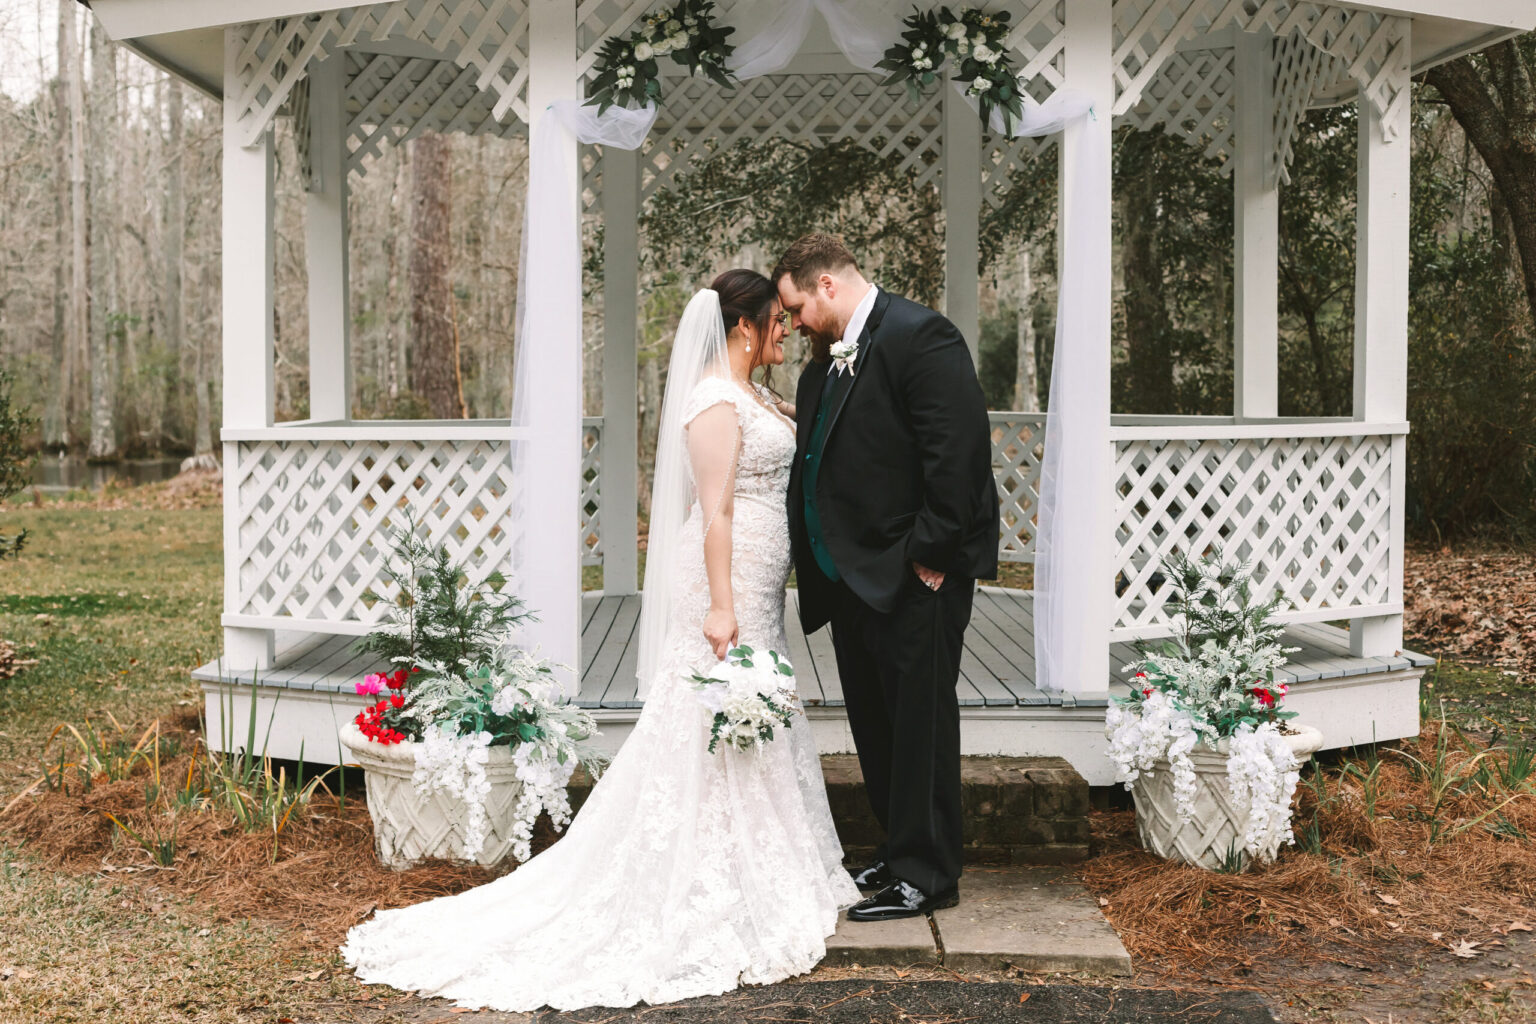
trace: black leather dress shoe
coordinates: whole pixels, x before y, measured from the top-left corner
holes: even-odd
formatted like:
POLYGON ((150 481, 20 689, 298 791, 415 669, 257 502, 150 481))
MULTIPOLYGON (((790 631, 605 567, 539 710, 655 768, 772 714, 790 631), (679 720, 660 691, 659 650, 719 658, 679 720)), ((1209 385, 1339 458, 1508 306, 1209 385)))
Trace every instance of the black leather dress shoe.
POLYGON ((847 912, 850 921, 880 921, 919 916, 935 910, 956 906, 958 902, 958 888, 931 897, 905 881, 897 880, 882 890, 854 905, 847 912))
POLYGON ((891 884, 896 880, 889 867, 884 861, 877 860, 860 871, 852 873, 852 878, 859 891, 866 893, 878 892, 891 884))

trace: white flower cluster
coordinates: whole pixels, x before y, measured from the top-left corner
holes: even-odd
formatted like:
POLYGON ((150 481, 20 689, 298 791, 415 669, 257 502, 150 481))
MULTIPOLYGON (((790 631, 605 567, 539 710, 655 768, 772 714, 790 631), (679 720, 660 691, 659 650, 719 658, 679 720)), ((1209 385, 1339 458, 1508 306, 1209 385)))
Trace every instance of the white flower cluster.
POLYGON ((1281 845, 1294 843, 1291 826, 1291 801, 1300 777, 1299 762, 1273 722, 1265 722, 1256 729, 1244 722, 1231 738, 1227 767, 1230 796, 1238 807, 1248 802, 1249 814, 1243 839, 1246 852, 1261 862, 1269 862, 1275 858, 1281 845))
POLYGON ((531 845, 533 826, 541 812, 547 812, 557 831, 569 822, 572 814, 567 791, 568 783, 578 760, 568 750, 562 762, 561 750, 564 745, 559 738, 547 736, 539 741, 522 743, 513 749, 513 760, 518 778, 522 786, 511 824, 512 854, 518 861, 526 861, 532 856, 531 845))
POLYGON ((1172 767, 1176 807, 1181 820, 1193 818, 1196 787, 1193 765, 1188 756, 1199 738, 1196 722, 1165 693, 1155 691, 1141 705, 1139 715, 1114 702, 1109 705, 1105 722, 1110 732, 1109 755, 1116 768, 1116 780, 1129 789, 1142 773, 1152 771, 1158 759, 1166 758, 1172 767))
POLYGON ((708 680, 700 682, 698 698, 701 705, 714 715, 710 745, 712 750, 718 742, 741 751, 761 749, 776 726, 789 727, 789 711, 796 703, 796 694, 777 667, 780 662, 770 652, 749 665, 733 659, 712 669, 708 680))
POLYGON ((468 860, 476 859, 484 843, 487 826, 485 799, 491 788, 485 773, 491 736, 488 732, 458 735, 440 724, 425 729, 422 740, 415 748, 415 769, 412 777, 413 787, 424 796, 436 792, 445 792, 463 801, 467 809, 461 857, 468 860))
MULTIPOLYGON (((1264 723, 1256 728, 1244 722, 1231 737, 1226 769, 1233 804, 1250 808, 1243 836, 1244 850, 1260 862, 1273 861, 1281 845, 1295 842, 1291 827, 1291 803, 1300 775, 1300 764, 1274 722, 1264 723)), ((1182 823, 1193 819, 1195 812, 1196 780, 1189 754, 1201 736, 1200 724, 1163 692, 1155 691, 1140 706, 1140 714, 1114 702, 1106 713, 1110 757, 1116 768, 1116 780, 1129 789, 1142 773, 1152 771, 1160 758, 1166 758, 1171 766, 1177 815, 1182 823)))

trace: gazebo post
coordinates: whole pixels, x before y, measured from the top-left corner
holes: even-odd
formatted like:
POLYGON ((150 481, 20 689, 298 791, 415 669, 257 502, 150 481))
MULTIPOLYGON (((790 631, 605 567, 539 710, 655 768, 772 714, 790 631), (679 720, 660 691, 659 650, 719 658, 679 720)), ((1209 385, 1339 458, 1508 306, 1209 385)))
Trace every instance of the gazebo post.
POLYGON ((603 419, 601 441, 600 515, 602 535, 603 587, 605 594, 626 595, 638 593, 638 521, 637 510, 638 446, 637 442, 638 224, 640 183, 639 152, 612 147, 604 149, 602 173, 604 241, 603 346, 603 419))
POLYGON ((1236 31, 1235 47, 1234 274, 1234 320, 1233 413, 1237 420, 1278 416, 1278 175, 1272 172, 1274 144, 1274 87, 1273 34, 1266 28, 1250 32, 1236 31))
POLYGON ((346 144, 346 97, 345 54, 337 54, 309 65, 309 150, 312 180, 306 183, 306 255, 309 290, 309 416, 314 421, 348 420, 351 415, 353 384, 350 338, 348 179, 346 144))
MULTIPOLYGON (((223 106, 222 213, 222 420, 224 428, 272 427, 274 420, 274 220, 275 202, 273 140, 269 129, 249 148, 242 145, 245 121, 241 107, 227 99, 223 106)), ((248 524, 244 529, 235 443, 223 443, 225 475, 224 511, 225 614, 239 612, 243 548, 261 541, 248 524)), ((269 668, 274 662, 274 633, 266 628, 224 627, 224 655, 227 671, 238 672, 269 668)), ((245 87, 237 62, 243 37, 234 29, 225 29, 224 96, 239 96, 245 87)))
MULTIPOLYGON (((522 579, 537 590, 520 594, 540 619, 526 628, 527 636, 556 664, 577 667, 580 663, 581 564, 577 501, 581 492, 582 330, 579 240, 567 260, 566 239, 560 238, 552 255, 553 265, 540 271, 541 290, 530 289, 529 300, 563 312, 556 337, 530 339, 537 344, 557 346, 558 358, 547 363, 555 373, 531 384, 525 397, 537 408, 532 417, 541 435, 524 441, 537 446, 538 456, 529 460, 532 492, 548 499, 534 501, 525 512, 528 550, 522 579)), ((559 184, 558 202, 568 205, 566 211, 549 218, 556 232, 579 226, 580 163, 576 137, 550 121, 549 107, 555 100, 580 99, 577 56, 575 0, 531 0, 528 10, 530 43, 527 96, 531 145, 560 147, 556 163, 566 176, 559 184)), ((531 152, 531 163, 537 164, 553 152, 531 152)))
POLYGON ((946 74, 942 86, 942 197, 945 215, 944 281, 944 312, 966 340, 974 363, 979 360, 979 274, 978 261, 981 191, 981 125, 977 115, 946 74))
POLYGON ((1112 0, 1075 0, 1065 5, 1064 36, 1065 86, 1088 94, 1093 106, 1090 118, 1066 126, 1059 144, 1058 240, 1061 267, 1065 268, 1069 244, 1076 273, 1088 267, 1092 287, 1085 292, 1084 335, 1073 340, 1081 369, 1073 399, 1084 422, 1092 424, 1095 439, 1093 464, 1070 478, 1090 493, 1076 496, 1066 506, 1086 515, 1088 521, 1070 522, 1074 515, 1061 516, 1056 531, 1086 541, 1061 545, 1054 571, 1065 574, 1061 605, 1052 611, 1061 620, 1082 623, 1082 636, 1098 641, 1056 653, 1059 677, 1049 681, 1052 689, 1082 693, 1104 693, 1111 680, 1109 651, 1115 601, 1113 562, 1115 505, 1111 493, 1114 450, 1106 435, 1110 425, 1111 345, 1111 275, 1098 269, 1112 267, 1112 174, 1107 166, 1099 174, 1080 166, 1082 133, 1098 133, 1093 147, 1104 161, 1112 161, 1114 84, 1112 0), (1079 199, 1084 205, 1084 222, 1078 221, 1079 199), (1069 570, 1063 556, 1070 550, 1073 563, 1069 570), (1081 195, 1089 187, 1095 194, 1081 195))
MULTIPOLYGON (((1395 102, 1383 116, 1362 90, 1358 99, 1358 180, 1354 368, 1354 420, 1375 423, 1399 423, 1407 420, 1410 180, 1410 138, 1409 69, 1405 62, 1389 72, 1399 87, 1395 102)), ((1402 603, 1404 526, 1405 436, 1393 437, 1390 456, 1390 495, 1388 537, 1388 601, 1402 603)), ((1399 613, 1353 620, 1350 631, 1351 654, 1356 657, 1391 656, 1402 648, 1403 618, 1399 613)))

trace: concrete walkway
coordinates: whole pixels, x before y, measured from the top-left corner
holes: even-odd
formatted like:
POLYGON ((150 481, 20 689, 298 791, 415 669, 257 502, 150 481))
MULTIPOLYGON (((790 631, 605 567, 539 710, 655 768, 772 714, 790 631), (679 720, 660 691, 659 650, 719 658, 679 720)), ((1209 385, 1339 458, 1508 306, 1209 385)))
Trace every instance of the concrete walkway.
POLYGON ((960 884, 961 904, 929 916, 879 923, 840 922, 837 933, 828 942, 827 965, 888 965, 900 967, 920 963, 938 964, 958 972, 1016 968, 1027 972, 1074 971, 1122 977, 1131 973, 1130 957, 1098 907, 1095 898, 1069 873, 1054 867, 977 867, 967 868, 960 884))

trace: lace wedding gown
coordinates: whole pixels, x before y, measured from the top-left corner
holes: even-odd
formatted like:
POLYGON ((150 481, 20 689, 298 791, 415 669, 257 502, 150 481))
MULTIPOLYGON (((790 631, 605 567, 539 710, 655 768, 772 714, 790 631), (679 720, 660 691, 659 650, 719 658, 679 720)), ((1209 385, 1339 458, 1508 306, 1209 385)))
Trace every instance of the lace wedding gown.
MULTIPOLYGON (((842 862, 812 735, 802 712, 760 752, 707 752, 710 713, 699 704, 689 676, 717 662, 701 630, 709 599, 703 556, 701 510, 695 502, 684 525, 662 661, 634 730, 559 842, 503 878, 464 893, 382 913, 351 930, 341 953, 362 981, 457 1000, 459 1006, 514 1011, 656 1004, 729 991, 741 983, 770 983, 807 972, 823 957, 840 909, 860 898, 842 862)), ((741 436, 733 499, 731 579, 741 644, 785 653, 784 594, 790 563, 784 495, 796 444, 791 424, 728 380, 706 376, 690 395, 684 422, 723 402, 734 405, 741 436)))

